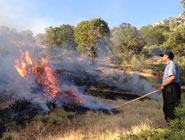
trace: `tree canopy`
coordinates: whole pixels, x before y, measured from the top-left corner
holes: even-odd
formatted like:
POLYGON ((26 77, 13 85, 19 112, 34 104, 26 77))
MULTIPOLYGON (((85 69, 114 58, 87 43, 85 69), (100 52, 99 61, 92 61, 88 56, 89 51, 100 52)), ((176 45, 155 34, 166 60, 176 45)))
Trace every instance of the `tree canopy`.
POLYGON ((146 44, 144 40, 138 31, 136 27, 129 25, 131 24, 126 23, 122 23, 119 27, 116 27, 111 30, 112 40, 111 39, 112 43, 113 49, 118 52, 124 52, 133 53, 137 54, 140 53, 145 44, 146 44))
POLYGON ((145 26, 140 29, 140 32, 143 38, 144 38, 148 45, 152 45, 156 44, 159 45, 163 44, 166 40, 166 35, 167 35, 166 33, 170 31, 170 29, 168 25, 158 24, 160 25, 152 26, 145 26))
POLYGON ((107 36, 110 32, 108 25, 105 21, 100 18, 94 18, 96 19, 91 19, 88 21, 83 21, 79 23, 75 29, 75 42, 78 43, 78 48, 77 46, 78 51, 84 53, 88 53, 88 55, 92 58, 94 58, 98 53, 98 51, 96 47, 96 42, 100 39, 101 39, 105 36, 107 36))
POLYGON ((74 43, 75 38, 74 35, 74 27, 70 26, 72 25, 66 25, 64 24, 59 27, 52 27, 46 28, 46 32, 45 36, 46 42, 49 46, 58 47, 65 46, 63 45, 74 43))
POLYGON ((175 31, 170 33, 168 40, 164 43, 164 46, 167 48, 165 49, 169 49, 176 53, 176 54, 181 56, 185 55, 185 26, 178 26, 175 31))

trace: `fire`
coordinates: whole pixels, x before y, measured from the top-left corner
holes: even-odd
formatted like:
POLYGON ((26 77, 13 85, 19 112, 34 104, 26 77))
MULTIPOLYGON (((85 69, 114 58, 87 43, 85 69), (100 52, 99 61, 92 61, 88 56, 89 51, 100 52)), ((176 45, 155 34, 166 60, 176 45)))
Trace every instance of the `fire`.
POLYGON ((28 51, 22 52, 24 51, 20 50, 21 58, 21 60, 17 59, 15 61, 15 67, 21 77, 26 78, 34 78, 38 86, 42 87, 44 92, 44 96, 51 97, 49 98, 54 98, 58 96, 56 95, 59 95, 66 100, 66 99, 72 101, 80 103, 84 102, 83 101, 83 100, 79 98, 78 94, 73 90, 66 91, 62 92, 57 83, 59 83, 59 80, 54 76, 54 72, 50 66, 48 64, 48 59, 46 58, 40 57, 40 63, 36 62, 33 62, 28 51))
POLYGON ((78 100, 79 103, 83 103, 83 100, 80 98, 79 97, 75 91, 73 90, 67 90, 69 91, 64 91, 62 95, 65 100, 69 100, 73 102, 75 102, 75 100, 78 100))
POLYGON ((53 98, 56 97, 57 93, 61 92, 56 83, 58 82, 53 73, 54 73, 52 69, 51 70, 51 66, 50 68, 48 64, 48 59, 41 57, 40 60, 41 58, 40 66, 37 65, 32 67, 32 73, 36 79, 38 85, 42 86, 43 88, 44 86, 45 95, 47 95, 53 98))
POLYGON ((30 66, 32 66, 32 62, 30 58, 28 50, 27 52, 26 50, 25 55, 24 53, 21 49, 20 51, 21 55, 21 63, 17 58, 15 62, 15 67, 16 69, 22 77, 23 77, 27 76, 29 71, 28 68, 30 66))

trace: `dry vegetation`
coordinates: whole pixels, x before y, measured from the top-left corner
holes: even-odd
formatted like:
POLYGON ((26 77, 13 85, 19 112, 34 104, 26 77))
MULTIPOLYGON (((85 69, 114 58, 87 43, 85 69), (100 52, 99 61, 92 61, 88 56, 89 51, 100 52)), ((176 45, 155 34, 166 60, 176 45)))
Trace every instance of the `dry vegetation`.
MULTIPOLYGON (((144 130, 149 130, 156 129, 162 132, 170 127, 166 124, 162 110, 162 100, 144 99, 145 100, 140 100, 126 106, 120 108, 120 113, 116 114, 108 114, 99 110, 98 112, 88 111, 82 114, 66 112, 61 109, 59 109, 46 115, 39 115, 33 118, 31 122, 26 124, 26 126, 22 129, 16 130, 7 130, 3 135, 2 140, 125 140, 124 135, 136 134, 141 132, 144 130)), ((139 74, 148 80, 155 88, 159 87, 161 82, 158 78, 154 77, 150 74, 141 73, 139 74)), ((113 106, 117 106, 128 101, 120 99, 113 100, 105 99, 102 97, 95 97, 96 99, 113 106)), ((0 103, 0 109, 7 107, 9 103, 5 102, 1 96, 0 103)))
MULTIPOLYGON (((9 132, 4 135, 7 137, 11 135, 14 140, 22 140, 20 139, 29 140, 60 140, 64 139, 69 140, 98 140, 105 139, 109 140, 116 139, 120 139, 120 135, 126 133, 130 131, 136 132, 146 128, 165 128, 166 126, 162 111, 162 100, 151 100, 147 99, 145 100, 136 102, 126 106, 120 109, 122 111, 118 114, 113 114, 109 115, 102 112, 95 112, 89 111, 84 114, 79 114, 75 115, 72 119, 65 119, 59 123, 52 123, 40 121, 34 121, 29 124, 22 130, 18 134, 14 131, 9 132)), ((106 102, 110 104, 117 105, 124 103, 125 101, 119 99, 117 100, 106 100, 106 102)), ((98 99, 104 101, 104 99, 98 99)))

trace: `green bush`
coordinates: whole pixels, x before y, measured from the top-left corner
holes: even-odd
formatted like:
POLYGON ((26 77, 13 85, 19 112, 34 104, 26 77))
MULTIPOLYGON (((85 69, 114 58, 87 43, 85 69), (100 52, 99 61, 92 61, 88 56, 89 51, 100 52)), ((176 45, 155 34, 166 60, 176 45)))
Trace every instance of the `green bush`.
POLYGON ((75 115, 75 113, 71 112, 67 112, 62 109, 58 109, 54 110, 55 111, 48 113, 50 114, 41 115, 37 115, 35 118, 35 120, 44 121, 42 122, 56 123, 60 123, 67 120, 75 115))
POLYGON ((145 61, 145 60, 144 56, 138 56, 134 54, 132 57, 130 62, 129 62, 131 65, 132 70, 136 70, 143 71, 141 70, 145 69, 145 64, 146 66, 145 61))
POLYGON ((120 140, 129 140, 127 139, 132 140, 166 140, 164 139, 168 140, 166 138, 166 133, 169 133, 167 129, 156 129, 152 130, 144 130, 139 133, 135 134, 131 134, 123 136, 120 137, 120 140))
POLYGON ((170 133, 167 135, 169 136, 169 140, 184 140, 185 138, 185 100, 184 93, 182 93, 182 98, 181 105, 177 107, 176 106, 175 112, 176 118, 175 120, 171 120, 169 123, 170 129, 170 133))

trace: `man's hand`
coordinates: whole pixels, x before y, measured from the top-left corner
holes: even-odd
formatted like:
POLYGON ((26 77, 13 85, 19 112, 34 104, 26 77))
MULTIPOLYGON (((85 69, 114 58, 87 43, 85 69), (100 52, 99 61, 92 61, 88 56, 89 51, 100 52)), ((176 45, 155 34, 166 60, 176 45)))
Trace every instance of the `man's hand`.
POLYGON ((153 75, 157 77, 162 80, 163 79, 163 75, 162 77, 158 72, 153 72, 153 75))
POLYGON ((159 89, 159 91, 163 91, 164 87, 163 84, 159 89))
POLYGON ((165 81, 161 87, 160 86, 159 91, 162 91, 164 88, 166 86, 173 82, 176 78, 177 77, 173 75, 169 77, 167 81, 165 81))

